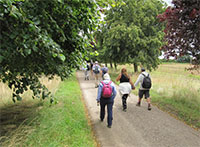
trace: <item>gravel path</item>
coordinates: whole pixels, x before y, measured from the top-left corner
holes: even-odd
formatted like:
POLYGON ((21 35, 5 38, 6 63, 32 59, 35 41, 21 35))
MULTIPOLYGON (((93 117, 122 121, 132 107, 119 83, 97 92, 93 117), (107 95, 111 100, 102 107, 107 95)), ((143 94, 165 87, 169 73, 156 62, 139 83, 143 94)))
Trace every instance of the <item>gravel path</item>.
POLYGON ((99 115, 99 106, 96 105, 97 89, 94 84, 94 80, 85 81, 83 72, 77 72, 77 78, 78 78, 83 95, 89 114, 94 130, 94 134, 102 147, 200 147, 200 131, 197 131, 178 120, 172 117, 167 113, 160 110, 156 107, 152 106, 152 110, 150 111, 147 110, 147 105, 146 101, 142 101, 142 107, 136 107, 137 97, 134 95, 132 93, 127 102, 128 106, 127 112, 122 111, 121 99, 119 93, 116 96, 114 105, 113 110, 113 123, 112 128, 107 128, 107 116, 104 122, 100 122, 99 115))

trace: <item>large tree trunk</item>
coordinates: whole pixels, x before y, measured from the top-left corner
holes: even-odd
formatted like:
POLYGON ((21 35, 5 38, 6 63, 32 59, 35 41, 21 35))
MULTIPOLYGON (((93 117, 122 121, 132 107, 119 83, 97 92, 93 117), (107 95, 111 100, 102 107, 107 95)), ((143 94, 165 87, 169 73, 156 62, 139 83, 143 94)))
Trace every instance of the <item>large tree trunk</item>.
POLYGON ((134 68, 134 72, 138 72, 138 67, 137 63, 133 63, 134 68))

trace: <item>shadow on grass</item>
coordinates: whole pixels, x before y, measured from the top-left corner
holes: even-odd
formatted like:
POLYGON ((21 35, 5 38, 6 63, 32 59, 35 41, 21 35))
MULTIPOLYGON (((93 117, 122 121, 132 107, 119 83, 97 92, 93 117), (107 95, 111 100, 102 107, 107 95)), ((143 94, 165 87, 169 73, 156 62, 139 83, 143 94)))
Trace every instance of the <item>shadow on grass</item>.
POLYGON ((21 131, 20 128, 31 128, 31 126, 36 122, 33 120, 37 119, 38 114, 39 116, 39 111, 42 107, 43 106, 43 102, 39 101, 39 102, 28 101, 26 102, 19 102, 15 104, 11 104, 3 106, 0 107, 0 144, 1 144, 11 137, 13 135, 17 133, 15 132, 19 132, 21 131))

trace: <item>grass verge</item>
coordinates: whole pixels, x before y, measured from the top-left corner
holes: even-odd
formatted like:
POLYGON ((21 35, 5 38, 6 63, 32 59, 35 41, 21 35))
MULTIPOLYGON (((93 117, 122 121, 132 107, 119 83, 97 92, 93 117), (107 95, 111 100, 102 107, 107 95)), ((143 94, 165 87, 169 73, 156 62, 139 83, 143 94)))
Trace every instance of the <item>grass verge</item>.
MULTIPOLYGON (((84 109, 84 105, 81 99, 82 96, 78 82, 74 74, 73 76, 60 84, 58 89, 55 94, 56 102, 55 104, 50 105, 49 101, 45 101, 43 102, 34 100, 25 104, 31 110, 29 114, 27 110, 23 109, 23 112, 20 111, 17 113, 28 113, 21 123, 15 129, 4 134, 6 136, 1 136, 2 146, 27 146, 36 147, 41 146, 62 147, 66 147, 70 146, 71 147, 84 146, 91 147, 96 146, 96 142, 94 140, 92 133, 91 128, 88 123, 84 109)), ((23 107, 21 105, 19 102, 19 110, 23 107)), ((20 119, 16 120, 19 124, 20 119)), ((19 119, 20 115, 17 116, 19 119)))

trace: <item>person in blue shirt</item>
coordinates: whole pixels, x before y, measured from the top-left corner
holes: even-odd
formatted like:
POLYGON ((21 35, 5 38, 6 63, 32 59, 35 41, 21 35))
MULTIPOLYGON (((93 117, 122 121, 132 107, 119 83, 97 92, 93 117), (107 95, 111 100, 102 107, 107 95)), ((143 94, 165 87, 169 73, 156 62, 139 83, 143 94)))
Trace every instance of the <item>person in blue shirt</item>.
POLYGON ((104 74, 108 73, 108 68, 104 65, 106 64, 102 64, 101 72, 102 74, 102 80, 104 75, 104 74))
POLYGON ((93 70, 95 81, 95 88, 97 88, 100 80, 100 70, 101 70, 99 65, 97 60, 96 62, 95 60, 95 65, 93 65, 93 70))
MULTIPOLYGON (((107 125, 108 123, 107 127, 110 128, 111 128, 112 124, 113 116, 112 114, 113 110, 114 99, 115 99, 117 93, 116 88, 113 82, 111 82, 111 84, 110 83, 112 90, 112 96, 108 98, 103 98, 102 95, 103 88, 103 84, 100 82, 98 89, 97 100, 96 98, 97 102, 97 104, 98 106, 100 102, 100 120, 103 122, 105 115, 105 107, 107 104, 107 114, 108 112, 107 119, 107 125)), ((111 81, 110 78, 109 74, 107 72, 105 75, 104 73, 103 81, 101 82, 108 83, 111 81)))

